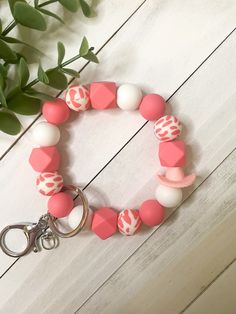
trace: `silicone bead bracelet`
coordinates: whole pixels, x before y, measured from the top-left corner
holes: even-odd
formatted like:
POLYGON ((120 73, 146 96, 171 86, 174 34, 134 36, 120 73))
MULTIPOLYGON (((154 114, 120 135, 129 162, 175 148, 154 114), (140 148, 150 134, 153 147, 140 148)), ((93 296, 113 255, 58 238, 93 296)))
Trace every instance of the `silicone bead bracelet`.
MULTIPOLYGON (((181 133, 182 126, 178 118, 170 115, 165 115, 166 102, 159 94, 148 94, 144 96, 140 88, 132 84, 123 84, 118 87, 114 82, 92 82, 89 87, 82 85, 72 85, 66 91, 63 99, 58 98, 43 103, 42 112, 45 121, 38 123, 33 130, 33 139, 37 147, 32 150, 29 161, 33 169, 39 173, 36 180, 37 189, 43 195, 48 197, 48 213, 40 218, 40 226, 39 222, 30 240, 29 232, 25 231, 28 241, 27 253, 34 242, 38 231, 43 239, 42 244, 45 249, 47 237, 51 240, 53 234, 62 237, 70 237, 81 231, 84 226, 90 229, 102 239, 106 239, 116 233, 118 229, 122 235, 131 236, 138 232, 143 224, 153 227, 162 223, 165 217, 165 207, 177 207, 182 200, 182 188, 189 186, 195 181, 195 174, 185 175, 183 169, 186 163, 186 150, 184 141, 178 139, 181 133), (160 142, 158 152, 161 166, 166 168, 165 174, 157 174, 158 185, 153 199, 144 200, 139 209, 127 208, 120 212, 110 207, 100 207, 92 212, 83 193, 78 187, 64 185, 63 177, 58 172, 60 165, 60 154, 56 146, 60 139, 60 131, 58 126, 66 122, 72 111, 81 112, 88 110, 104 110, 118 108, 125 110, 138 110, 145 120, 154 121, 154 134, 160 142), (72 231, 65 233, 59 230, 55 220, 66 217, 72 231), (71 190, 79 195, 82 205, 75 206, 71 190), (50 237, 46 230, 49 226, 52 232, 50 237), (44 228, 39 227, 44 223, 44 228)), ((8 226, 2 232, 0 236, 0 244, 5 253, 12 256, 24 256, 24 251, 17 255, 6 247, 5 240, 6 233, 14 227, 8 226)), ((55 240, 52 245, 55 246, 55 240)))

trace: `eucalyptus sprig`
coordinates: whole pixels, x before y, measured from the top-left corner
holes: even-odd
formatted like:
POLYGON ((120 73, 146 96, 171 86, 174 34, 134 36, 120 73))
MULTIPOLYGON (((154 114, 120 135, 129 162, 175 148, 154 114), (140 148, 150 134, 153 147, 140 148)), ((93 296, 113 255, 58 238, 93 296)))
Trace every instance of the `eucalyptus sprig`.
POLYGON ((80 7, 86 17, 91 17, 91 8, 85 0, 50 0, 42 2, 36 0, 32 3, 29 3, 24 0, 8 0, 10 8, 14 21, 4 29, 0 18, 0 131, 13 135, 18 134, 21 129, 21 125, 15 113, 25 115, 32 115, 36 114, 41 110, 41 101, 52 97, 32 87, 37 83, 40 82, 48 86, 61 90, 65 89, 68 85, 67 75, 74 77, 79 77, 79 73, 67 66, 80 57, 92 62, 98 63, 98 59, 93 52, 94 47, 90 47, 85 36, 81 43, 78 54, 69 60, 63 62, 65 55, 65 48, 62 42, 58 42, 57 47, 58 54, 57 65, 53 68, 44 70, 40 62, 38 68, 37 78, 30 82, 29 81, 30 74, 26 56, 19 53, 12 48, 10 44, 23 44, 30 49, 38 50, 17 38, 8 36, 8 33, 19 24, 34 30, 43 31, 47 30, 47 24, 45 16, 51 17, 62 23, 64 23, 60 16, 45 8, 47 6, 53 3, 58 3, 71 12, 76 12, 80 7), (9 71, 15 67, 17 74, 17 81, 12 81, 9 76, 9 71))
POLYGON ((59 22, 64 23, 62 19, 58 15, 51 11, 42 8, 56 2, 57 2, 65 8, 71 12, 76 12, 81 6, 82 13, 87 17, 91 17, 91 8, 85 0, 49 0, 39 4, 39 0, 34 0, 33 6, 24 0, 8 0, 9 5, 10 7, 11 13, 15 21, 8 26, 1 35, 6 36, 18 23, 24 26, 41 31, 46 31, 47 27, 46 21, 44 15, 52 17, 58 20, 59 22))
POLYGON ((7 74, 8 73, 6 65, 0 65, 0 107, 0 130, 11 135, 15 135, 19 133, 21 129, 21 125, 20 122, 14 113, 25 115, 32 115, 36 114, 40 111, 42 100, 51 99, 53 98, 49 95, 36 90, 33 86, 39 82, 59 90, 63 90, 67 88, 68 82, 66 74, 75 77, 79 77, 79 72, 67 67, 71 63, 80 58, 93 62, 98 63, 97 57, 93 52, 94 47, 90 47, 86 37, 84 37, 81 43, 78 54, 72 58, 64 62, 65 50, 64 44, 59 41, 57 45, 58 55, 58 62, 56 66, 45 71, 39 63, 38 69, 38 77, 29 83, 29 71, 28 66, 24 58, 21 56, 19 63, 16 65, 17 69, 17 75, 18 77, 16 86, 15 86, 9 90, 6 89, 8 79, 7 74))

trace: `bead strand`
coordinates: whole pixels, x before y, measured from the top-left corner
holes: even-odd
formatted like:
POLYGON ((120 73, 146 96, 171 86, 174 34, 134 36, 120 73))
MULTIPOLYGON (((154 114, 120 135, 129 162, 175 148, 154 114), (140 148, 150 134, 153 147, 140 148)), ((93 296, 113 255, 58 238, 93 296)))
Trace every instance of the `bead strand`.
POLYGON ((79 205, 75 207, 72 196, 68 193, 63 191, 63 178, 58 172, 60 164, 60 155, 56 145, 60 139, 60 131, 58 126, 66 122, 69 118, 71 111, 83 112, 89 109, 102 110, 117 108, 128 111, 138 110, 145 120, 154 121, 154 134, 160 142, 158 153, 161 165, 166 168, 165 175, 157 175, 158 184, 155 194, 155 198, 143 202, 138 210, 132 209, 126 209, 118 213, 114 209, 107 207, 98 208, 93 214, 91 210, 87 225, 92 231, 102 239, 106 239, 116 233, 118 229, 121 234, 129 236, 134 234, 141 229, 142 224, 153 227, 162 223, 165 216, 165 207, 175 207, 182 201, 182 188, 188 186, 194 182, 195 174, 185 176, 182 168, 186 165, 185 143, 177 138, 181 133, 182 125, 176 117, 169 115, 164 116, 166 105, 165 101, 159 94, 148 94, 144 96, 140 88, 132 84, 124 84, 118 87, 114 82, 92 82, 89 89, 83 85, 71 85, 65 93, 65 100, 57 98, 52 101, 47 101, 43 104, 42 113, 46 121, 38 123, 33 130, 33 140, 39 147, 33 149, 30 156, 29 161, 33 169, 40 173, 36 180, 37 189, 42 194, 50 197, 48 201, 48 213, 57 218, 68 217, 68 223, 73 230, 80 223, 83 213, 83 208, 79 205))

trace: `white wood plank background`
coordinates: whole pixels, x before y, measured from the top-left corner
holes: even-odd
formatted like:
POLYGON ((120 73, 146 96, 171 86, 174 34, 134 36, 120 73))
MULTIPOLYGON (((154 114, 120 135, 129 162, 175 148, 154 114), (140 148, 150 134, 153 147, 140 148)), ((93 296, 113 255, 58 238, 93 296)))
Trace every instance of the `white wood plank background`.
MULTIPOLYGON (((90 21, 74 18, 68 29, 56 28, 53 38, 48 36, 39 48, 47 49, 51 58, 45 60, 45 64, 52 64, 56 41, 61 40, 69 47, 68 56, 74 55, 81 37, 85 31, 90 41, 97 48, 104 46, 99 54, 100 66, 90 65, 82 72, 84 82, 95 80, 114 80, 118 82, 135 82, 148 92, 157 92, 169 98, 168 111, 178 115, 185 125, 183 137, 188 144, 189 170, 197 171, 198 179, 195 186, 185 191, 185 200, 177 211, 168 211, 166 222, 158 229, 146 229, 137 236, 128 238, 118 235, 106 241, 101 241, 94 235, 86 232, 79 237, 62 241, 56 251, 33 254, 15 261, 1 253, 0 313, 164 313, 210 313, 223 313, 223 307, 206 307, 209 300, 213 300, 222 287, 220 274, 236 258, 235 247, 235 152, 236 95, 235 91, 236 67, 234 60, 236 51, 235 21, 236 5, 234 1, 181 1, 147 1, 141 6, 141 1, 120 2, 103 0, 96 5, 97 17, 90 21)), ((151 122, 144 126, 144 120, 136 113, 131 114, 114 110, 109 112, 89 112, 80 117, 74 116, 62 131, 63 139, 59 149, 63 152, 62 173, 68 183, 73 182, 85 187, 89 201, 93 206, 110 205, 120 209, 127 206, 137 207, 145 199, 153 196, 156 185, 155 174, 159 167, 156 155, 157 144, 152 132, 151 122)), ((14 146, 15 139, 1 135, 1 153, 12 147, 2 159, 0 165, 1 227, 17 221, 34 220, 45 211, 46 202, 33 187, 35 176, 27 162, 32 145, 29 129, 14 146)), ((235 284, 232 280, 227 284, 226 272, 221 275, 225 289, 235 284)), ((231 301, 227 313, 234 314, 231 301)), ((24 119, 25 128, 33 119, 24 119)), ((79 68, 83 64, 77 63, 74 67, 79 68)))

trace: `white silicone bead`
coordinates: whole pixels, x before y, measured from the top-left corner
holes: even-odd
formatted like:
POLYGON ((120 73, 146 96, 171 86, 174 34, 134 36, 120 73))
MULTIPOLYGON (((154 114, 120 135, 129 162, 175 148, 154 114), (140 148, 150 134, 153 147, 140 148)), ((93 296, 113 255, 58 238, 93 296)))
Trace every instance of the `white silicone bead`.
MULTIPOLYGON (((82 219, 83 213, 83 206, 81 205, 77 205, 79 206, 75 206, 68 216, 68 223, 71 229, 75 229, 78 226, 82 219)), ((87 220, 85 224, 84 228, 90 228, 92 219, 92 211, 93 210, 89 209, 89 212, 87 220)))
POLYGON ((123 110, 134 110, 138 109, 140 103, 142 99, 142 92, 140 88, 135 85, 131 84, 122 84, 117 90, 117 105, 123 110))
POLYGON ((60 138, 60 131, 58 127, 54 125, 47 122, 40 122, 34 127, 33 134, 33 138, 35 143, 43 147, 56 145, 59 142, 60 138))
POLYGON ((182 200, 182 190, 179 188, 174 188, 162 185, 160 185, 156 188, 155 195, 157 200, 162 206, 167 207, 174 207, 178 205, 182 200))

